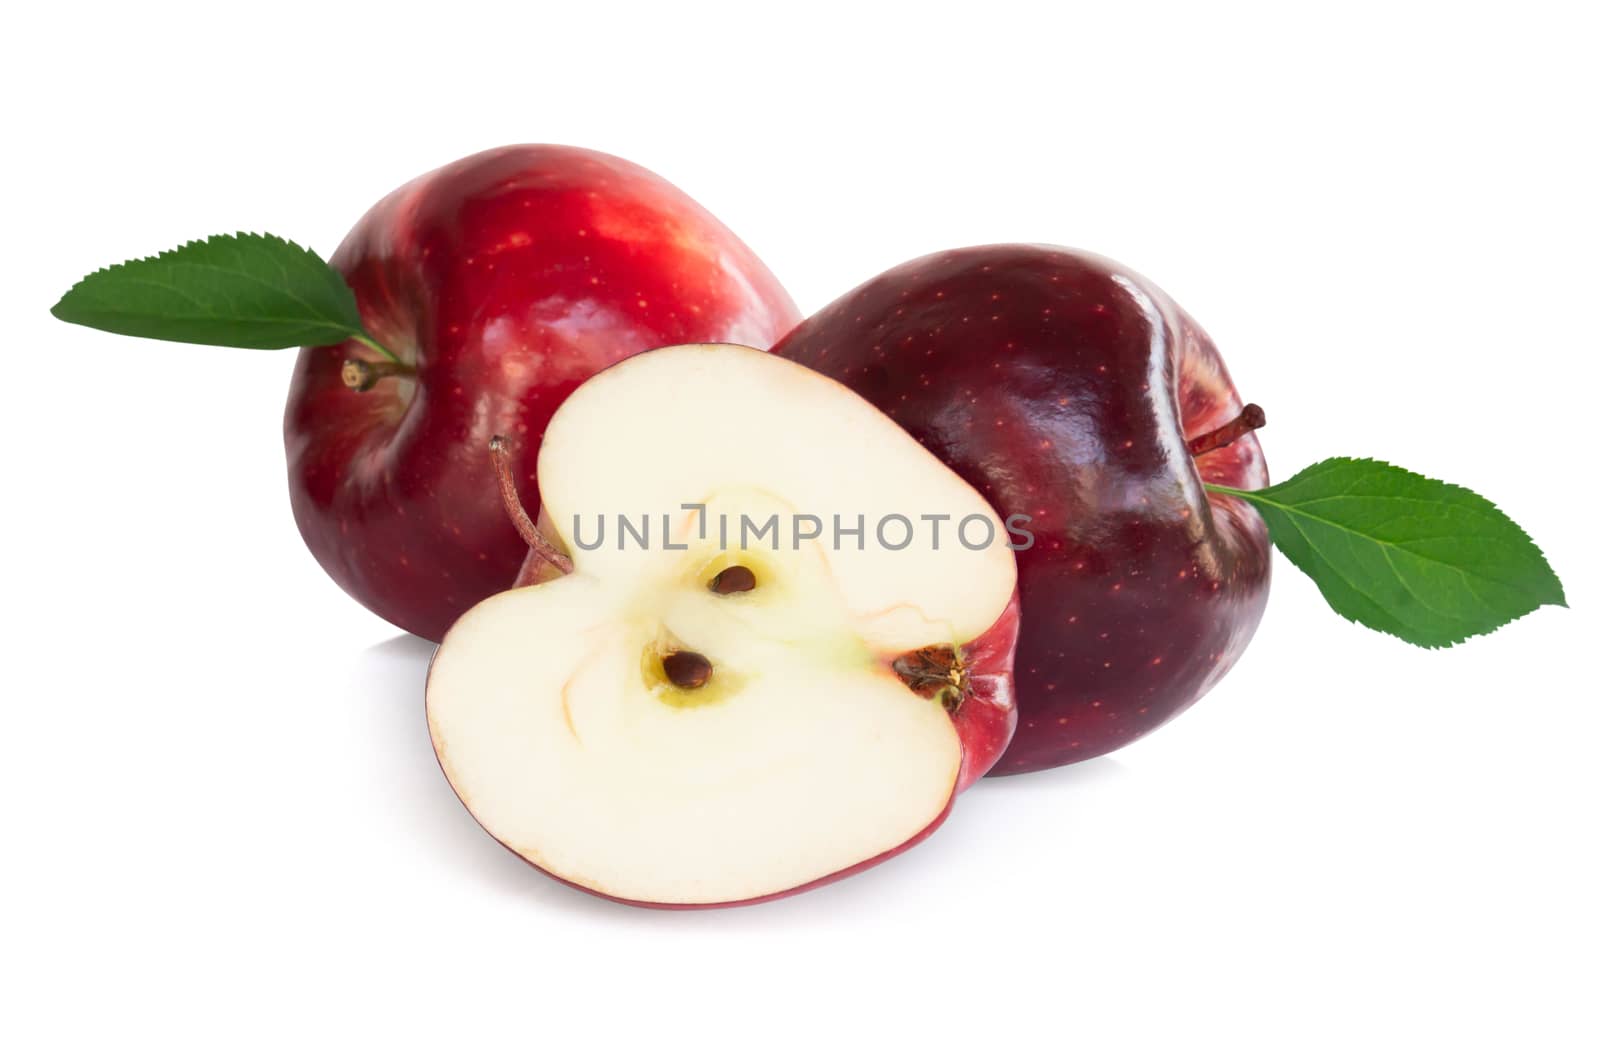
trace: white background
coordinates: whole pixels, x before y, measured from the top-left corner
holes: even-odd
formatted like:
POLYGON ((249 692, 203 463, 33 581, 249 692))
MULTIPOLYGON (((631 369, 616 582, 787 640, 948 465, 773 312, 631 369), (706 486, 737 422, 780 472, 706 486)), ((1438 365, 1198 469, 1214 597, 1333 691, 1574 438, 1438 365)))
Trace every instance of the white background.
POLYGON ((1579 5, 1326 6, 1096 5, 653 5, 639 10, 457 3, 341 12, 332 5, 41 6, 7 15, 4 294, 4 723, 0 1045, 10 1050, 908 1049, 1570 1051, 1596 1049, 1598 698, 1594 686, 1596 288, 1595 28, 1579 5), (1341 622, 1282 559, 1266 621, 1235 673, 1178 722, 1110 759, 976 787, 933 841, 861 877, 770 906, 712 913, 656 913, 614 906, 547 882, 481 834, 433 764, 420 703, 428 647, 371 617, 327 581, 300 543, 286 500, 279 417, 293 354, 165 346, 59 325, 46 310, 82 272, 217 231, 267 228, 329 252, 368 205, 401 181, 471 151, 516 140, 579 143, 639 160, 685 188, 744 236, 809 311, 891 264, 942 247, 1002 240, 1058 241, 1121 258, 1167 288, 1217 338, 1245 395, 1269 408, 1265 446, 1279 477, 1330 454, 1379 456, 1481 490, 1533 532, 1564 579, 1570 602, 1449 652, 1421 652, 1341 622))

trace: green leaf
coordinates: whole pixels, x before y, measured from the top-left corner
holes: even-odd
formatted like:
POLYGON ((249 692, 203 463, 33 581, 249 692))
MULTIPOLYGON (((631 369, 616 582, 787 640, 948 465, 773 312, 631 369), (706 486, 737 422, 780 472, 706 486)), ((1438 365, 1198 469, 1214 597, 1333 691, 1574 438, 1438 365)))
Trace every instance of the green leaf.
POLYGON ((1562 585, 1536 545, 1525 532, 1486 499, 1469 490, 1374 460, 1333 458, 1311 466, 1289 480, 1255 492, 1207 484, 1207 490, 1240 498, 1254 505, 1265 520, 1273 543, 1316 583, 1329 604, 1344 617, 1423 647, 1444 647, 1493 630, 1545 604, 1566 605, 1562 585))
POLYGON ((51 310, 60 320, 125 335, 191 343, 263 349, 332 344, 354 338, 381 351, 364 328, 353 293, 341 275, 312 251, 270 234, 239 233, 195 241, 156 256, 127 262, 92 273, 69 290, 51 310))

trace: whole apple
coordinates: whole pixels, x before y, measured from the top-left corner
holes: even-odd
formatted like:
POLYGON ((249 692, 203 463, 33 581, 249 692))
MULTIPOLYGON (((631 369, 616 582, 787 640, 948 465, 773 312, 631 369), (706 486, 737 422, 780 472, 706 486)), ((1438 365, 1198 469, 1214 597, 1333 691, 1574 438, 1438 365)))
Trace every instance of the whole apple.
POLYGON ((1249 642, 1267 601, 1270 543, 1260 516, 1238 499, 1206 493, 1203 481, 1252 490, 1268 482, 1261 450, 1220 356, 1206 334, 1160 289, 1120 265, 1089 254, 1045 246, 997 245, 939 253, 910 262, 869 281, 802 323, 772 350, 847 384, 885 412, 983 494, 1002 516, 1031 516, 1032 547, 1017 553, 1022 619, 1014 668, 1019 728, 993 774, 1021 773, 1080 761, 1121 747, 1185 710, 1225 674, 1249 642))
POLYGON ((492 435, 514 439, 519 474, 531 495, 540 437, 557 405, 587 377, 628 356, 658 346, 694 342, 730 342, 766 348, 799 319, 791 299, 754 254, 715 218, 667 181, 626 160, 572 147, 533 145, 489 150, 424 175, 385 197, 358 222, 329 261, 353 287, 366 327, 402 361, 394 365, 356 342, 301 350, 284 415, 290 495, 298 527, 313 555, 338 584, 377 615, 422 637, 437 641, 462 612, 511 584, 527 550, 503 512, 485 450, 492 435))

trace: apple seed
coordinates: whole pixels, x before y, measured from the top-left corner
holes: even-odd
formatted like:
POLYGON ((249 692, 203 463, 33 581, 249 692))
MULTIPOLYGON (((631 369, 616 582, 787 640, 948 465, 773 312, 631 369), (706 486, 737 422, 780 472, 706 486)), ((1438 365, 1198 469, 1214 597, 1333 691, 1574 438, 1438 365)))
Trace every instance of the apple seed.
POLYGON ((708 683, 712 674, 712 665, 704 655, 690 651, 674 651, 662 657, 662 669, 668 680, 676 687, 687 690, 698 689, 708 683))
POLYGON ((754 573, 747 567, 735 564, 721 571, 709 583, 710 590, 714 593, 724 595, 747 592, 755 588, 756 582, 754 573))

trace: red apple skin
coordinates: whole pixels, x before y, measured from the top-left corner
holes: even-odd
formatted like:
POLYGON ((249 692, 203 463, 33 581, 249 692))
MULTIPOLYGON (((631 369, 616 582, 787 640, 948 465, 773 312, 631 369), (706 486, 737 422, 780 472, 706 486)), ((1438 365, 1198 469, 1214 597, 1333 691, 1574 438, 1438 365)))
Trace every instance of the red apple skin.
POLYGON ((994 625, 979 638, 966 644, 961 650, 969 681, 968 693, 951 715, 962 743, 963 759, 955 793, 959 794, 991 770, 998 762, 1013 739, 1018 722, 1014 667, 1020 624, 1020 596, 1014 592, 1006 608, 994 625))
POLYGON ((705 210, 665 180, 625 160, 573 147, 533 145, 488 150, 424 175, 385 197, 359 221, 329 261, 350 281, 369 331, 416 370, 415 380, 387 378, 365 393, 352 391, 340 379, 344 359, 379 357, 357 342, 301 350, 284 414, 290 495, 296 521, 310 551, 336 582, 371 611, 404 629, 435 642, 468 607, 511 584, 527 551, 501 508, 487 455, 488 438, 497 433, 515 438, 521 478, 532 481, 542 432, 559 403, 588 376, 632 354, 666 344, 730 341, 765 348, 799 320, 792 300, 752 252, 705 210))
POLYGON ((1243 501, 1204 492, 1202 481, 1253 490, 1268 483, 1261 448, 1253 435, 1193 459, 1185 442, 1233 419, 1243 405, 1210 338, 1165 294, 1138 274, 1099 256, 1049 246, 995 245, 939 253, 907 263, 872 279, 805 321, 772 350, 832 377, 867 397, 982 493, 1002 515, 1031 515, 1032 549, 1017 552, 1022 616, 1016 655, 1017 732, 992 775, 1021 773, 1077 762, 1117 749, 1154 729, 1191 705, 1224 675, 1246 647, 1266 606, 1271 555, 1264 523, 1243 501))

